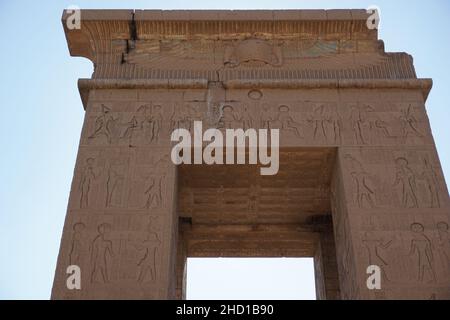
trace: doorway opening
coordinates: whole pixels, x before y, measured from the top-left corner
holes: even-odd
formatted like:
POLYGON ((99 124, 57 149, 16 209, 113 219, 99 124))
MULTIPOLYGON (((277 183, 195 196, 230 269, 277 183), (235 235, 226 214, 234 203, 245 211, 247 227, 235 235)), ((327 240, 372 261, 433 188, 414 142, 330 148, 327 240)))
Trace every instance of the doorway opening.
POLYGON ((187 267, 186 299, 191 300, 204 299, 219 300, 232 300, 236 299, 261 300, 267 299, 276 300, 316 300, 314 265, 314 258, 187 258, 187 267))

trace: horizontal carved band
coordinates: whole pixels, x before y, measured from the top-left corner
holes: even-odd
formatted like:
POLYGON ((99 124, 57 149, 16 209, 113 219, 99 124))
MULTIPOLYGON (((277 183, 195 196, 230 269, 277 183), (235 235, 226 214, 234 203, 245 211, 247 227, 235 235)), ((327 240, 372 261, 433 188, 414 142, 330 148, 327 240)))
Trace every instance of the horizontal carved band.
POLYGON ((206 89, 208 85, 208 81, 204 79, 133 79, 129 80, 117 79, 78 79, 78 86, 84 108, 86 109, 90 89, 206 89))
POLYGON ((224 81, 224 86, 227 88, 243 88, 248 89, 257 87, 258 88, 278 88, 282 89, 323 88, 355 88, 384 89, 389 88, 412 89, 431 89, 432 83, 432 79, 418 79, 402 80, 380 79, 373 79, 369 80, 361 79, 331 79, 291 80, 246 80, 241 79, 237 80, 232 80, 224 81))
POLYGON ((78 79, 78 86, 80 90, 91 89, 203 89, 207 88, 208 82, 206 79, 131 79, 133 80, 125 79, 78 79))
POLYGON ((365 79, 333 79, 292 80, 240 80, 234 80, 224 81, 224 87, 231 89, 271 88, 278 89, 323 89, 321 88, 334 89, 354 88, 363 89, 419 89, 423 92, 424 100, 426 100, 431 89, 432 85, 432 79, 414 79, 402 80, 380 79, 365 80, 365 79))
MULTIPOLYGON (((366 89, 417 89, 422 91, 425 101, 431 89, 432 85, 432 79, 424 79, 406 79, 408 80, 375 79, 368 80, 362 79, 331 79, 297 80, 293 79, 289 80, 249 80, 241 79, 224 81, 223 84, 226 89, 250 89, 257 88, 280 89, 347 89, 351 88, 366 89)), ((130 80, 122 79, 79 79, 78 86, 85 106, 88 92, 92 89, 208 89, 208 79, 175 79, 171 80, 155 79, 134 79, 130 80)))
MULTIPOLYGON (((366 80, 364 79, 334 79, 288 80, 248 80, 244 79, 232 80, 228 80, 223 82, 225 88, 235 89, 240 88, 246 89, 255 87, 260 88, 298 89, 305 88, 357 88, 380 89, 392 88, 407 89, 415 89, 430 90, 432 86, 432 79, 424 78, 422 79, 409 79, 405 80, 377 79, 366 80)), ((178 79, 174 80, 154 79, 135 79, 131 80, 125 79, 79 79, 78 84, 80 90, 83 89, 202 89, 208 87, 208 80, 204 79, 178 79)))

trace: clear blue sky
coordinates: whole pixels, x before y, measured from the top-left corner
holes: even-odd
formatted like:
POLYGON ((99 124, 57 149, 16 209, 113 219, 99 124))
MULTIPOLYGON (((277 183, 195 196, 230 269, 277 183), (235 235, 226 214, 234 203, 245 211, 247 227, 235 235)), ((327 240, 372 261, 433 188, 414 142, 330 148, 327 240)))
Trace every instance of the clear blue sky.
MULTIPOLYGON (((342 1, 297 1, 278 0, 238 1, 234 0, 222 1, 102 1, 54 0, 42 1, 0 0, 0 30, 2 42, 0 53, 0 101, 3 121, 0 130, 0 144, 2 152, 0 159, 0 298, 49 298, 54 272, 83 117, 83 111, 77 87, 77 79, 90 77, 93 65, 84 58, 70 58, 60 20, 62 10, 70 5, 76 5, 83 8, 190 9, 290 9, 313 8, 365 8, 373 4, 378 5, 382 11, 380 38, 385 41, 387 52, 405 51, 413 55, 418 76, 434 78, 434 86, 427 103, 427 109, 446 179, 450 181, 449 107, 450 83, 450 29, 448 23, 450 12, 450 0, 410 1, 342 1)), ((286 272, 293 278, 300 277, 297 266, 293 264, 286 271, 287 265, 273 263, 271 267, 277 272, 286 272)), ((222 272, 234 271, 234 277, 240 276, 236 269, 224 266, 222 272)), ((249 286, 249 294, 256 294, 258 288, 249 286)), ((194 265, 191 275, 194 279, 196 273, 194 265)), ((294 278, 303 283, 308 282, 301 278, 294 278)))

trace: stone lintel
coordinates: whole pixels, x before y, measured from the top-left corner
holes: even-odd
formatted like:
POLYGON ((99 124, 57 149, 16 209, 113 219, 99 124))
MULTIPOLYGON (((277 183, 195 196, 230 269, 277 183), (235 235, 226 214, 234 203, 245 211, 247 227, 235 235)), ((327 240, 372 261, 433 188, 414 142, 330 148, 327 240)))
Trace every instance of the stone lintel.
POLYGON ((314 257, 319 241, 320 233, 293 225, 286 225, 282 224, 274 225, 214 225, 194 224, 184 232, 183 238, 187 245, 187 256, 192 257, 246 257, 250 256, 255 257, 314 257))

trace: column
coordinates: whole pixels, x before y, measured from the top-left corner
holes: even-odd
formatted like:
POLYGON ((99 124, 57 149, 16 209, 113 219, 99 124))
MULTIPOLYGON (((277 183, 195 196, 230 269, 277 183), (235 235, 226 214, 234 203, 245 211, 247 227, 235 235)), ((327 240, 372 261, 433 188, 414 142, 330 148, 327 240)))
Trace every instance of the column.
POLYGON ((326 226, 320 233, 320 240, 314 258, 316 289, 316 295, 318 300, 340 300, 339 281, 337 266, 336 251, 334 241, 334 237, 332 225, 326 226))
POLYGON ((450 241, 449 224, 450 216, 448 192, 430 130, 423 102, 410 97, 410 92, 380 94, 380 102, 360 103, 353 104, 359 108, 358 115, 351 120, 347 129, 354 134, 355 141, 360 146, 343 146, 339 148, 332 183, 332 209, 341 293, 342 299, 450 299, 450 241), (370 289, 367 284, 368 277, 367 268, 372 265, 379 267, 380 288, 370 289), (400 93, 403 101, 393 100, 400 93))
POLYGON ((161 100, 161 95, 169 94, 151 90, 138 94, 138 90, 91 90, 89 97, 63 233, 52 294, 52 299, 165 299, 175 297, 175 285, 177 234, 176 198, 177 194, 177 171, 170 158, 169 125, 168 120, 173 112, 172 104, 161 100), (66 285, 68 265, 78 265, 81 272, 81 290, 69 290, 66 285))

